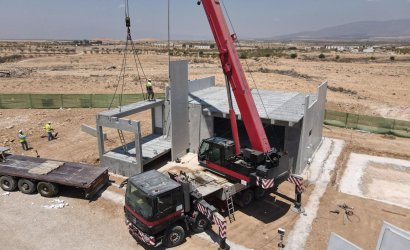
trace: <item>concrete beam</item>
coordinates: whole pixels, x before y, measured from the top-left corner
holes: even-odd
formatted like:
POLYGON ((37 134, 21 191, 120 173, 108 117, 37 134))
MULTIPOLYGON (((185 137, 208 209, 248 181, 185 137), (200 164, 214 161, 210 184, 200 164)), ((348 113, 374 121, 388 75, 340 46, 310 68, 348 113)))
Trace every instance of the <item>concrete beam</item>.
POLYGON ((122 107, 109 110, 105 111, 99 113, 100 116, 115 117, 120 118, 128 116, 147 110, 154 108, 158 106, 162 106, 164 104, 164 100, 158 99, 154 100, 156 101, 142 101, 123 106, 122 107))
POLYGON ((99 114, 98 116, 97 114, 97 126, 99 126, 111 128, 130 132, 134 132, 138 131, 139 125, 140 122, 126 119, 120 119, 116 117, 110 117, 104 116, 99 114))
MULTIPOLYGON (((97 129, 88 125, 84 124, 81 124, 81 131, 93 136, 95 137, 99 136, 97 134, 97 129)), ((105 133, 103 133, 103 140, 107 140, 107 134, 105 133)))

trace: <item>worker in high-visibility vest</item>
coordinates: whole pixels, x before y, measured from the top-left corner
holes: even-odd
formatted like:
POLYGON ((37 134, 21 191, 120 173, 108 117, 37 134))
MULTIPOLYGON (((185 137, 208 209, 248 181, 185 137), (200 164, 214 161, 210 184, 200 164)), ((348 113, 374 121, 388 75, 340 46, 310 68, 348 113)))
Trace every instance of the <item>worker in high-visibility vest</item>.
POLYGON ((19 130, 18 133, 19 131, 18 136, 20 144, 21 143, 23 150, 27 151, 29 149, 27 141, 26 134, 24 134, 23 130, 19 130))
POLYGON ((48 141, 50 141, 54 139, 56 138, 54 137, 52 132, 55 130, 51 127, 51 123, 50 121, 44 125, 44 129, 48 136, 48 141))
POLYGON ((154 100, 154 93, 153 89, 152 80, 150 79, 148 79, 146 86, 147 94, 147 98, 149 101, 154 100))

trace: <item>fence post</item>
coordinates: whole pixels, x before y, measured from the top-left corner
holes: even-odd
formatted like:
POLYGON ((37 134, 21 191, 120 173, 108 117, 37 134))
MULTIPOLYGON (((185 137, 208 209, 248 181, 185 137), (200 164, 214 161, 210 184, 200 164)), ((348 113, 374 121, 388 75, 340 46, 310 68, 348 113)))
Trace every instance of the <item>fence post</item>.
POLYGON ((90 108, 93 108, 94 104, 93 106, 93 99, 94 95, 92 94, 90 94, 90 108))
POLYGON ((30 93, 28 94, 29 100, 29 106, 32 110, 33 107, 32 102, 32 94, 30 93))
POLYGON ((345 128, 347 128, 347 125, 349 113, 344 113, 346 114, 345 123, 345 128))
POLYGON ((63 94, 60 94, 60 100, 61 108, 64 108, 63 98, 63 94))
POLYGON ((391 128, 390 129, 389 133, 392 134, 393 134, 392 130, 395 130, 395 127, 396 119, 393 119, 393 124, 391 128))

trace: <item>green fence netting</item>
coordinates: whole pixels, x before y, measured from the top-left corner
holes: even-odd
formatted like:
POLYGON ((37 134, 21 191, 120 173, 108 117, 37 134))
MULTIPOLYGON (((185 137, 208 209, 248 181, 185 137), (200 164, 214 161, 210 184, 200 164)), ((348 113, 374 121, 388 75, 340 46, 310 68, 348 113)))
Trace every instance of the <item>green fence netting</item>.
MULTIPOLYGON (((0 109, 24 109, 28 108, 43 109, 70 108, 100 108, 117 107, 121 105, 125 105, 145 99, 142 94, 126 94, 120 95, 106 94, 0 94, 0 109)), ((324 124, 346 128, 362 130, 374 133, 385 134, 391 134, 402 137, 410 138, 410 121, 406 121, 354 114, 330 110, 326 110, 324 124)), ((164 99, 164 93, 157 93, 155 97, 160 99, 164 99)))
POLYGON ((341 127, 345 128, 356 129, 366 131, 373 133, 384 134, 391 134, 402 137, 410 138, 410 121, 397 120, 380 117, 367 116, 335 111, 326 110, 325 115, 325 119, 324 123, 329 125, 341 127))
MULTIPOLYGON (((144 99, 143 94, 125 94, 121 95, 107 94, 0 94, 0 109, 24 109, 28 108, 43 109, 72 108, 101 108, 116 107, 140 101, 144 99)), ((164 99, 164 93, 157 93, 155 97, 160 99, 164 99)))

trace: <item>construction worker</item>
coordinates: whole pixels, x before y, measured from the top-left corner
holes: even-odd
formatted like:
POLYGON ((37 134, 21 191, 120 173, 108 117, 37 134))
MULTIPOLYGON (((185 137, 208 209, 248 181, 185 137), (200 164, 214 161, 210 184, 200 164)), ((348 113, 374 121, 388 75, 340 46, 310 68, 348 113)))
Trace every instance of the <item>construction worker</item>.
POLYGON ((44 129, 48 136, 48 141, 50 141, 54 139, 56 138, 54 137, 52 132, 55 130, 51 127, 51 123, 50 121, 44 125, 44 129))
POLYGON ((29 149, 26 137, 26 134, 24 134, 23 130, 19 130, 18 133, 19 142, 21 143, 23 150, 27 151, 29 149))
POLYGON ((150 79, 149 78, 146 85, 147 95, 148 101, 154 100, 154 93, 153 89, 152 80, 150 79))

